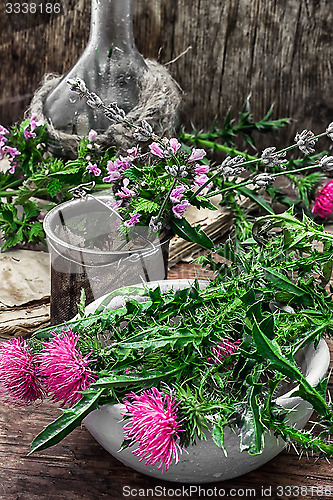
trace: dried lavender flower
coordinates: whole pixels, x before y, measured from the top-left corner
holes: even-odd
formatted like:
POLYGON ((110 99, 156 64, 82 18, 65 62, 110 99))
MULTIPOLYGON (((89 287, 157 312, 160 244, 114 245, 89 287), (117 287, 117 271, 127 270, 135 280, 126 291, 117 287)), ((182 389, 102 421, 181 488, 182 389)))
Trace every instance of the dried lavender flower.
POLYGON ((66 82, 70 85, 72 91, 81 94, 85 94, 89 91, 88 90, 83 80, 79 78, 76 78, 76 80, 72 79, 70 79, 66 82))
POLYGON ((315 152, 315 144, 319 138, 315 138, 315 136, 312 132, 305 129, 301 133, 297 133, 295 137, 295 141, 300 151, 307 155, 311 154, 311 153, 315 152))
POLYGON ((327 126, 326 131, 326 133, 328 137, 332 140, 333 140, 333 122, 332 122, 327 126))
POLYGON ((267 186, 275 181, 275 177, 267 173, 261 173, 254 178, 254 185, 260 188, 266 188, 267 186))
POLYGON ((139 141, 140 142, 145 142, 149 140, 152 136, 153 132, 153 130, 150 124, 145 120, 141 121, 141 126, 137 128, 137 130, 134 134, 135 139, 139 141))
POLYGON ((154 233, 156 233, 162 229, 162 223, 157 219, 159 219, 158 216, 152 216, 149 223, 149 229, 154 233))
POLYGON ((264 150, 260 158, 263 164, 271 168, 278 167, 281 169, 285 169, 287 161, 288 160, 284 159, 286 155, 286 151, 284 151, 280 153, 276 153, 276 148, 274 147, 269 147, 264 150))
POLYGON ((165 169, 168 174, 174 177, 177 177, 178 175, 178 167, 176 165, 172 165, 172 166, 167 165, 166 167, 165 165, 165 169))
POLYGON ((221 166, 222 168, 221 172, 224 177, 228 177, 233 176, 235 177, 240 175, 243 170, 243 168, 240 164, 244 163, 244 158, 241 156, 232 157, 228 156, 223 162, 221 166))
POLYGON ((333 156, 324 155, 320 160, 319 165, 324 171, 329 172, 333 171, 333 156))

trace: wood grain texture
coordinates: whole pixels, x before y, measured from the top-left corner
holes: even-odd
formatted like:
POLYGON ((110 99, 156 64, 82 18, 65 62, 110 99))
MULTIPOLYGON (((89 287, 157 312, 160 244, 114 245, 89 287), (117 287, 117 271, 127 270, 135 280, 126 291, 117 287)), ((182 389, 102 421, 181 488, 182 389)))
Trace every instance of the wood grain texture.
MULTIPOLYGON (((192 122, 198 128, 209 128, 214 118, 221 119, 230 106, 237 113, 250 92, 254 118, 260 118, 274 101, 276 117, 290 116, 295 121, 280 137, 288 142, 293 139, 295 131, 305 126, 319 133, 333 119, 332 74, 333 36, 332 27, 332 5, 330 0, 193 0, 136 0, 134 4, 135 16, 135 33, 138 48, 145 57, 158 58, 163 64, 175 58, 190 46, 188 53, 168 67, 184 91, 181 121, 189 128, 192 122)), ((60 0, 64 15, 50 16, 44 23, 19 31, 17 25, 5 12, 5 1, 0 6, 0 45, 1 73, 0 122, 7 125, 21 117, 45 72, 63 73, 72 67, 86 44, 89 34, 90 12, 90 0, 60 0)))

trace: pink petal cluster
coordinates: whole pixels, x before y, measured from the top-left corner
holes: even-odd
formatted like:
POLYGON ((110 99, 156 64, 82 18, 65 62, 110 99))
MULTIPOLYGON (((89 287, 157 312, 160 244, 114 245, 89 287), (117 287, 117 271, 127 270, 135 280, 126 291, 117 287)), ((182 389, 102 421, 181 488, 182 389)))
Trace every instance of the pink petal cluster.
POLYGON ((100 176, 101 172, 101 169, 97 167, 97 164, 93 164, 90 162, 89 162, 86 168, 90 174, 94 175, 95 176, 100 176))
POLYGON ((316 197, 315 203, 312 210, 312 213, 322 218, 329 218, 333 213, 333 180, 325 185, 318 193, 316 197))
POLYGON ((187 209, 190 205, 190 203, 186 200, 182 200, 180 203, 173 206, 172 209, 174 216, 179 219, 183 217, 183 215, 187 209))
POLYGON ((227 339, 223 339, 223 342, 221 343, 216 347, 212 348, 211 352, 213 356, 213 358, 208 358, 207 362, 210 364, 218 364, 222 362, 223 358, 230 356, 232 354, 237 351, 241 342, 240 340, 235 341, 231 341, 227 339))
POLYGON ((91 142, 95 141, 97 137, 98 134, 97 133, 94 129, 91 129, 88 134, 88 140, 91 142))
POLYGON ((37 121, 37 114, 35 113, 31 115, 30 122, 24 129, 24 137, 27 141, 30 138, 36 137, 36 133, 34 131, 37 127, 42 125, 45 123, 41 120, 37 121))
POLYGON ((0 397, 9 403, 16 405, 28 405, 33 403, 44 396, 44 391, 41 384, 38 372, 38 359, 31 351, 29 346, 23 338, 13 338, 13 339, 6 343, 1 344, 0 349, 0 397))
POLYGON ((117 162, 109 160, 107 163, 107 169, 109 173, 109 175, 108 176, 103 178, 103 182, 111 182, 120 178, 121 178, 121 174, 119 171, 119 167, 117 162))
POLYGON ((39 356, 39 373, 43 380, 48 395, 55 402, 62 402, 61 407, 66 404, 73 405, 81 398, 80 392, 86 390, 97 378, 88 366, 90 362, 89 355, 83 357, 82 353, 75 348, 78 340, 78 335, 75 336, 71 329, 67 330, 58 335, 54 334, 49 341, 43 342, 44 349, 39 356))
POLYGON ((130 220, 125 221, 124 224, 124 225, 128 227, 132 227, 138 223, 139 223, 141 215, 140 213, 130 213, 130 220))
POLYGON ((206 155, 206 154, 205 150, 201 149, 196 149, 194 148, 188 160, 190 162, 191 162, 203 159, 206 155))
POLYGON ((127 150, 128 156, 128 158, 132 161, 138 157, 138 147, 135 146, 127 150))
POLYGON ((169 157, 176 154, 182 145, 179 142, 176 138, 172 138, 169 140, 165 138, 161 140, 161 144, 154 142, 148 146, 152 154, 162 159, 169 157))
POLYGON ((179 203, 181 199, 183 196, 184 191, 186 190, 185 186, 181 185, 177 186, 176 186, 172 191, 170 195, 170 199, 172 203, 179 203))
POLYGON ((194 170, 196 175, 206 174, 208 173, 210 169, 209 165, 202 164, 196 164, 194 170))
POLYGON ((123 181, 123 186, 121 187, 121 191, 119 191, 116 193, 115 194, 120 197, 123 198, 129 198, 135 196, 136 193, 128 188, 129 182, 130 182, 128 178, 125 178, 123 181))
POLYGON ((179 461, 179 457, 183 450, 176 441, 179 437, 178 432, 181 432, 177 418, 177 404, 175 398, 159 391, 158 389, 153 387, 152 389, 145 391, 139 395, 132 393, 128 394, 124 400, 127 412, 126 416, 130 417, 128 422, 123 426, 124 436, 125 440, 130 440, 130 447, 138 443, 138 448, 132 453, 140 458, 140 461, 146 460, 145 465, 155 465, 159 463, 159 469, 167 471, 174 459, 176 465, 179 461))

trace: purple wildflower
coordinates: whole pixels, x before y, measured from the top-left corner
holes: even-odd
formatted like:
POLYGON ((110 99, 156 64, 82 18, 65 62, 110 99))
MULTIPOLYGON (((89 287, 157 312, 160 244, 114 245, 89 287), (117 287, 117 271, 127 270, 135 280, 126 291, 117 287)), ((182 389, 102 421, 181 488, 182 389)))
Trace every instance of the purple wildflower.
POLYGON ((62 407, 67 403, 72 406, 81 398, 80 392, 85 390, 95 381, 97 377, 88 367, 89 363, 89 354, 84 357, 81 352, 76 349, 76 345, 78 340, 78 335, 75 336, 71 329, 67 330, 58 335, 54 333, 50 341, 43 342, 44 350, 39 354, 40 364, 40 374, 43 379, 43 383, 47 393, 55 403, 63 400, 62 407))
POLYGON ((201 175, 197 175, 194 179, 195 184, 196 184, 200 187, 204 185, 209 179, 207 175, 205 174, 199 174, 201 175))
POLYGON ((122 200, 118 200, 106 201, 106 205, 110 207, 115 210, 119 208, 122 204, 123 200, 121 199, 122 200))
POLYGON ((98 134, 97 133, 94 129, 91 129, 89 132, 88 136, 88 140, 92 142, 96 139, 98 134))
POLYGON ((1 344, 0 349, 0 397, 4 399, 8 402, 15 405, 26 405, 34 403, 37 400, 43 398, 44 394, 38 375, 38 368, 36 355, 32 353, 28 344, 22 337, 11 339, 9 342, 1 344))
POLYGON ((205 150, 201 149, 196 149, 194 148, 188 160, 190 162, 199 160, 203 158, 206 154, 205 150))
POLYGON ((175 217, 180 219, 183 215, 187 209, 190 205, 190 204, 187 200, 183 200, 178 204, 173 206, 172 209, 173 213, 175 217))
POLYGON ((9 134, 9 132, 6 128, 1 125, 0 126, 0 135, 4 136, 9 134))
POLYGON ((14 174, 17 167, 19 167, 19 164, 16 162, 11 161, 10 164, 10 168, 8 172, 11 174, 14 174))
POLYGON ((138 223, 139 223, 141 215, 140 213, 130 213, 130 220, 124 222, 124 225, 128 227, 132 227, 138 223))
POLYGON ((29 140, 28 139, 36 137, 36 133, 33 132, 28 130, 29 126, 28 124, 24 129, 24 136, 25 140, 29 140))
POLYGON ((138 147, 135 146, 133 147, 132 148, 127 150, 128 156, 129 154, 130 161, 132 161, 138 157, 138 147))
POLYGON ((90 162, 89 162, 86 168, 90 174, 91 174, 95 176, 99 176, 101 173, 101 168, 100 170, 97 166, 97 164, 93 164, 90 162))
POLYGON ((124 400, 126 406, 127 414, 130 418, 123 428, 125 440, 130 440, 130 447, 138 442, 138 448, 132 453, 140 458, 140 461, 146 460, 145 465, 155 465, 159 463, 158 469, 167 471, 174 460, 176 465, 179 461, 179 457, 183 450, 176 441, 179 437, 178 432, 182 432, 177 421, 177 406, 176 399, 171 395, 159 392, 157 388, 153 387, 139 395, 132 393, 128 394, 124 400))
POLYGON ((205 174, 207 174, 208 173, 210 168, 209 165, 206 165, 196 164, 194 170, 196 175, 205 174))
POLYGON ((240 340, 232 341, 231 341, 227 339, 223 339, 222 343, 220 343, 217 347, 213 347, 211 351, 213 358, 208 358, 207 362, 210 364, 218 364, 222 362, 223 358, 230 356, 232 354, 237 351, 241 342, 240 340))
POLYGON ((19 156, 21 154, 20 151, 17 150, 17 148, 14 148, 9 146, 5 146, 3 149, 3 151, 7 154, 9 154, 13 159, 15 156, 19 156))
POLYGON ((130 163, 132 160, 132 158, 128 157, 123 157, 121 156, 117 159, 116 159, 114 163, 116 164, 119 169, 126 170, 130 167, 130 163))
POLYGON ((108 176, 103 178, 103 182, 111 182, 120 178, 121 178, 121 173, 119 172, 119 168, 117 163, 114 161, 109 160, 107 163, 107 169, 109 173, 109 175, 108 176))
POLYGON ((164 159, 164 150, 160 147, 158 143, 154 142, 153 143, 149 145, 149 150, 150 148, 151 153, 160 158, 164 159))
POLYGON ((130 181, 128 180, 130 179, 125 178, 123 181, 123 185, 121 188, 122 191, 117 191, 119 192, 115 193, 116 195, 121 197, 122 198, 127 198, 135 196, 135 192, 129 189, 128 186, 130 181))
POLYGON ((44 125, 44 121, 42 120, 37 121, 37 119, 38 117, 36 113, 33 113, 30 119, 30 127, 32 132, 36 129, 34 128, 44 125))
POLYGON ((172 149, 174 153, 175 155, 181 147, 181 145, 177 139, 175 138, 171 138, 169 142, 172 149))
POLYGON ((182 185, 178 185, 180 186, 176 186, 173 190, 170 195, 170 200, 174 203, 179 203, 181 199, 186 188, 182 185))

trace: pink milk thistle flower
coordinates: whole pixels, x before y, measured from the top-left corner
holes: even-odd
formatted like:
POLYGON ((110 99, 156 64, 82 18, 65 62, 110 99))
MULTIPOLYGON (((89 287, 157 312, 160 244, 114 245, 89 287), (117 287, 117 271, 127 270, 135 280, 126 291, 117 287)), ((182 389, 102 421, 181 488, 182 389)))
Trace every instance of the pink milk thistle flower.
POLYGON ((123 198, 129 198, 135 196, 136 193, 128 188, 129 182, 130 182, 128 178, 125 178, 123 181, 123 186, 121 187, 121 191, 119 191, 116 193, 115 194, 120 197, 123 198))
POLYGON ((188 160, 190 162, 199 160, 203 159, 206 154, 205 150, 201 149, 195 149, 195 147, 192 151, 190 156, 188 160))
POLYGON ((101 169, 97 167, 97 164, 93 164, 90 162, 89 162, 86 168, 90 174, 94 175, 95 176, 100 176, 101 172, 101 169))
POLYGON ((146 460, 145 465, 155 465, 159 463, 158 469, 167 471, 174 460, 175 465, 179 462, 179 457, 183 450, 177 442, 179 438, 178 432, 183 432, 180 428, 180 422, 177 422, 177 405, 175 397, 171 394, 170 396, 154 387, 138 395, 133 392, 127 395, 124 401, 129 419, 123 428, 125 440, 130 440, 129 447, 138 444, 138 447, 132 453, 140 458, 140 461, 146 460))
POLYGON ((44 393, 39 376, 38 365, 38 360, 35 354, 32 353, 28 344, 22 337, 10 339, 9 342, 1 344, 0 349, 0 397, 9 403, 22 406, 31 404, 39 399, 43 399, 44 393))
POLYGON ((57 402, 62 401, 61 407, 68 403, 72 407, 81 397, 80 392, 86 390, 98 378, 88 366, 90 362, 89 358, 90 354, 83 357, 82 353, 75 348, 78 341, 78 335, 75 336, 71 329, 58 334, 53 334, 50 340, 43 342, 43 351, 39 354, 40 366, 39 372, 43 380, 43 384, 48 395, 53 402, 57 402))
POLYGON ((217 347, 213 347, 211 351, 213 358, 208 358, 207 362, 210 364, 218 364, 222 362, 224 358, 229 356, 238 350, 239 346, 241 342, 240 340, 232 341, 231 341, 227 339, 223 339, 223 340, 217 347))
POLYGON ((88 134, 88 140, 91 142, 95 141, 97 137, 98 134, 97 133, 94 129, 91 129, 88 134))
POLYGON ((178 204, 173 206, 172 209, 174 216, 179 219, 183 217, 183 215, 187 209, 190 205, 190 204, 187 200, 183 200, 178 204))
POLYGON ((183 196, 184 191, 186 190, 185 186, 181 185, 177 186, 176 186, 172 191, 170 195, 170 199, 172 203, 179 203, 181 199, 183 196))
POLYGON ((138 223, 139 223, 141 215, 140 213, 130 213, 130 220, 124 222, 124 225, 127 227, 132 227, 138 223))
POLYGON ((318 191, 314 205, 312 209, 312 213, 322 218, 329 218, 333 213, 333 180, 325 185, 322 189, 318 191))

